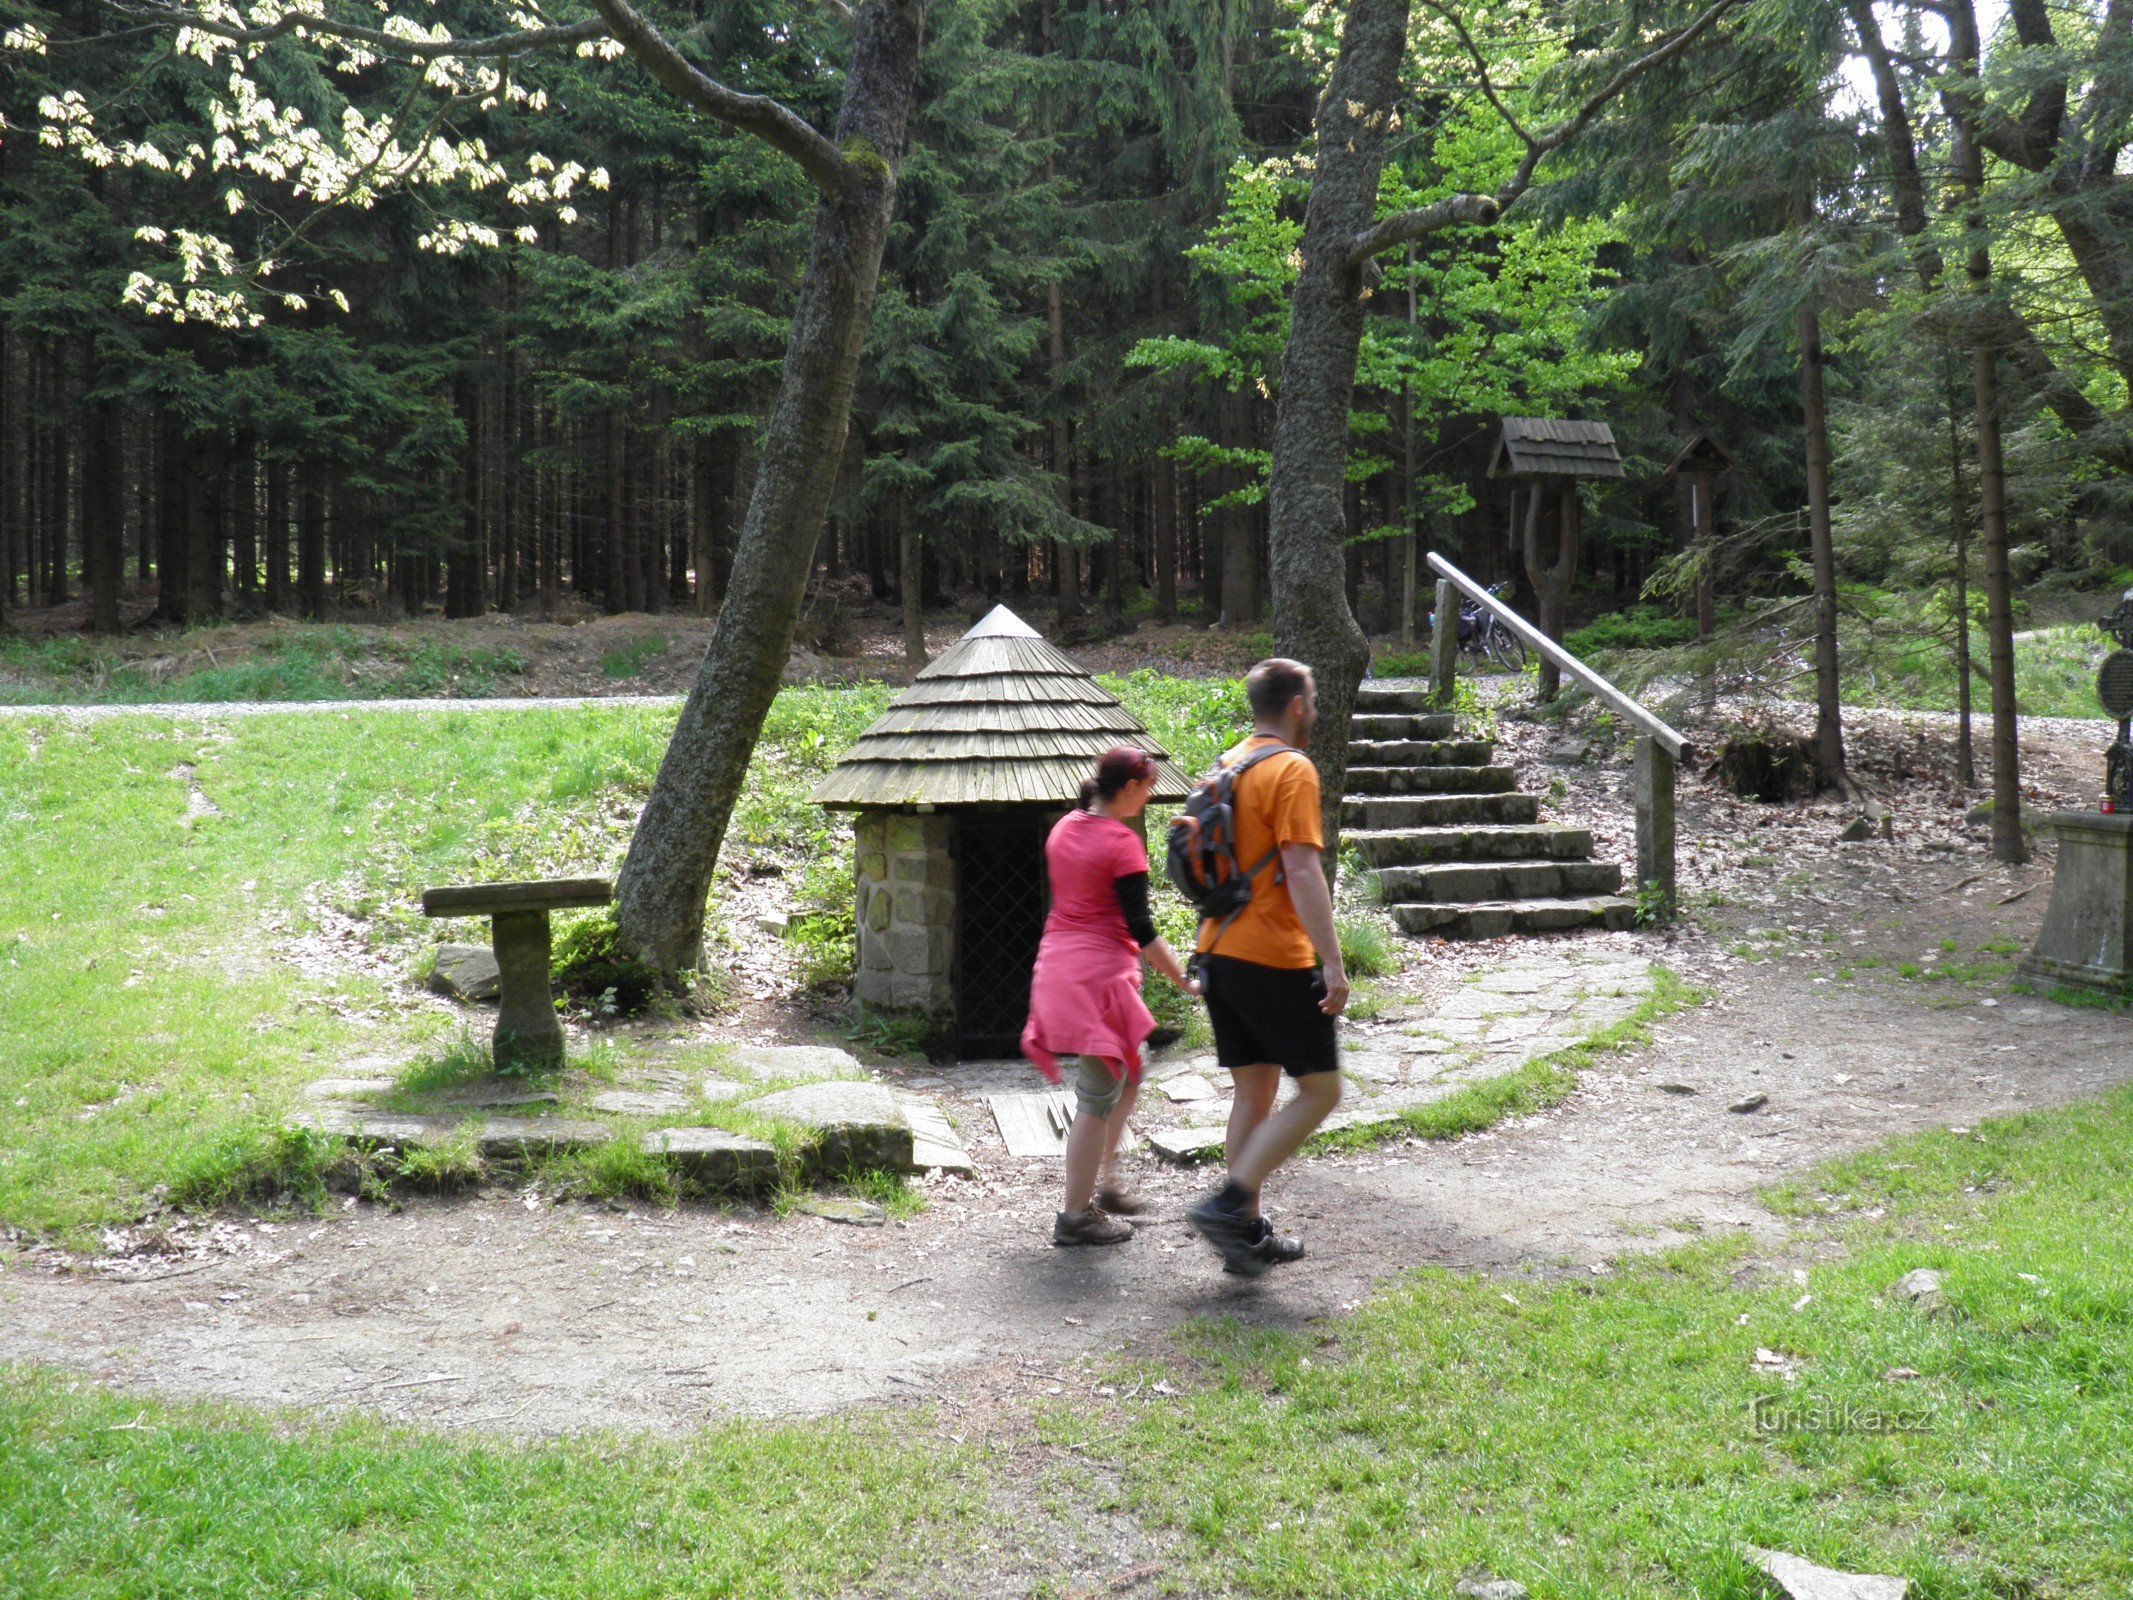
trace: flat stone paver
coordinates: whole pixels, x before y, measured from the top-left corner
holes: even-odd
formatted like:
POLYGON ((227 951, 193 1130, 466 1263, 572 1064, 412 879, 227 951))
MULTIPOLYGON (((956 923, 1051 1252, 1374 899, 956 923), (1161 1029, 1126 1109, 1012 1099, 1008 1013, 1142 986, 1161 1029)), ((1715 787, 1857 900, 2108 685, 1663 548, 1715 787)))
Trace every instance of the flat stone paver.
POLYGON ((476 1138, 483 1156, 501 1158, 595 1146, 610 1141, 614 1131, 605 1124, 582 1119, 489 1117, 478 1126, 476 1138))
POLYGON ((757 1082, 776 1081, 803 1083, 827 1080, 864 1080, 869 1076, 864 1066, 846 1050, 827 1046, 779 1046, 743 1045, 732 1047, 727 1068, 733 1075, 757 1082))
POLYGON ((690 1178, 714 1188, 751 1191, 776 1179, 778 1162, 773 1146, 714 1128, 690 1127, 647 1131, 639 1143, 647 1153, 669 1157, 690 1178))
POLYGON ((914 1132, 892 1091, 876 1082, 821 1081, 781 1090, 743 1102, 749 1111, 804 1126, 816 1134, 815 1165, 830 1171, 842 1166, 907 1170, 913 1166, 914 1132))
POLYGON ((673 1115, 690 1110, 692 1097, 679 1091, 660 1089, 619 1089, 603 1091, 594 1095, 590 1103, 593 1110, 613 1114, 647 1116, 673 1115))
MULTIPOLYGON (((1638 956, 1571 948, 1525 952, 1461 985, 1431 1012, 1389 1028, 1385 1020, 1343 1024, 1342 1070, 1349 1081, 1342 1106, 1327 1122, 1327 1129, 1365 1127, 1395 1120, 1405 1113, 1589 1039, 1633 1014, 1652 990, 1650 963, 1638 956)), ((1146 1129, 1151 1146, 1168 1159, 1189 1163, 1218 1155, 1225 1139, 1227 1102, 1167 1106, 1144 1098, 1137 1120, 1169 1124, 1146 1129)), ((1175 1098, 1172 1082, 1158 1085, 1175 1098)))

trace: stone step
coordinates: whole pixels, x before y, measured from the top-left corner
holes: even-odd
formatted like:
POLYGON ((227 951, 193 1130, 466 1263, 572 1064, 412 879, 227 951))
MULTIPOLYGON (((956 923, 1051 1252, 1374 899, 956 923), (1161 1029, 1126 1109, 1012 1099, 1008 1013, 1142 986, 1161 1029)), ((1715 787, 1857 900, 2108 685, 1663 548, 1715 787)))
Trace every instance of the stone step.
POLYGON ((1350 766, 1482 765, 1491 763, 1495 744, 1485 741, 1442 739, 1401 739, 1379 740, 1352 739, 1347 749, 1350 766))
POLYGON ((1435 827, 1404 829, 1343 831, 1343 845, 1353 844, 1366 863, 1381 869, 1438 862, 1498 860, 1579 860, 1591 857, 1593 842, 1589 830, 1557 824, 1538 824, 1526 826, 1435 827))
POLYGON ((1503 794, 1516 788, 1516 773, 1510 766, 1463 765, 1349 767, 1346 776, 1347 797, 1416 794, 1503 794))
POLYGON ((1398 687, 1366 681, 1358 686, 1355 710, 1360 713, 1403 713, 1418 715, 1434 711, 1428 689, 1424 687, 1398 687))
POLYGON ((1456 716, 1450 713, 1409 714, 1403 713, 1371 713, 1359 711, 1350 718, 1351 739, 1378 740, 1431 740, 1452 738, 1456 732, 1456 716))
POLYGON ((1397 924, 1407 933, 1451 938, 1480 938, 1597 928, 1622 931, 1634 926, 1636 903, 1619 895, 1449 904, 1406 904, 1391 908, 1397 924))
POLYGON ((1538 821, 1539 797, 1515 792, 1491 794, 1450 794, 1342 799, 1342 828, 1397 829, 1486 825, 1527 825, 1538 821))
POLYGON ((1465 903, 1609 895, 1621 888, 1621 867, 1609 861, 1461 861, 1378 869, 1381 896, 1388 905, 1465 903))

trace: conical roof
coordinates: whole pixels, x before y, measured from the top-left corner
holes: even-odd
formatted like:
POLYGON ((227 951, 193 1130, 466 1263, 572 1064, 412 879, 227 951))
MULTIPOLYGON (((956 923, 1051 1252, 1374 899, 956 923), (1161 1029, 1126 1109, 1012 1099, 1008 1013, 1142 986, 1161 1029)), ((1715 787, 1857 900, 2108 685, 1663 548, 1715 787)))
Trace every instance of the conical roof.
POLYGON ((1071 805, 1100 755, 1121 743, 1145 749, 1157 758, 1156 799, 1180 800, 1191 786, 1141 725, 1078 664, 1001 604, 921 672, 917 680, 866 730, 813 792, 814 802, 831 807, 961 806, 1036 803, 1071 805))

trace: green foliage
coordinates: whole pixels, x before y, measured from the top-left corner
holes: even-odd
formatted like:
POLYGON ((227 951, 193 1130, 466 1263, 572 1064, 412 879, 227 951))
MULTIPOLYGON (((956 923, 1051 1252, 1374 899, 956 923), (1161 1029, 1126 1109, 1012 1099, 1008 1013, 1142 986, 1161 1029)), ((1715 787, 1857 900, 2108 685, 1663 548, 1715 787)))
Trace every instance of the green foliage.
POLYGON ((485 1174, 475 1126, 470 1123, 461 1126, 448 1138, 428 1142, 401 1152, 396 1163, 397 1175, 413 1187, 434 1192, 446 1192, 478 1186, 485 1174))
POLYGON ((1352 913, 1338 918, 1336 928, 1343 963, 1351 979, 1388 976, 1398 971, 1400 964, 1396 937, 1388 928, 1382 914, 1352 913))
POLYGON ((624 643, 604 653, 600 664, 603 675, 611 680, 626 680, 640 676, 648 666, 665 655, 670 647, 670 641, 665 636, 653 635, 624 643))
POLYGON ((1696 637, 1696 623, 1693 617, 1683 617, 1654 606, 1640 605, 1603 616, 1565 636, 1564 645, 1571 653, 1587 660, 1605 651, 1661 649, 1689 642, 1696 637))
POLYGON ((1372 676, 1380 678, 1408 678, 1425 679, 1430 676, 1431 660, 1426 652, 1403 653, 1396 651, 1380 651, 1373 655, 1370 671, 1372 676))
POLYGON ((601 1017, 634 1016, 646 1009, 661 989, 659 973, 623 950, 612 909, 580 914, 562 922, 555 937, 552 971, 557 988, 601 1017))

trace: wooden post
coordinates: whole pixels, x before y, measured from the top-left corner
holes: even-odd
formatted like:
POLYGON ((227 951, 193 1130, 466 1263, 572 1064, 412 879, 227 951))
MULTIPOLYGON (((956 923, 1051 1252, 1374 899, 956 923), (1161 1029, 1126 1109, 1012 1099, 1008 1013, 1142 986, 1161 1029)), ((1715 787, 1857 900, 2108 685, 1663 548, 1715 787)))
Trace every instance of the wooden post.
POLYGON ((1435 608, 1432 624, 1430 695, 1433 704, 1444 710, 1450 710, 1454 701, 1454 683, 1459 644, 1458 637, 1459 595, 1450 580, 1440 578, 1435 585, 1435 608))
POLYGON ((1655 919, 1671 921, 1676 905, 1675 840, 1675 759, 1652 735, 1639 735, 1635 745, 1634 792, 1636 846, 1635 891, 1640 895, 1656 890, 1655 919))

